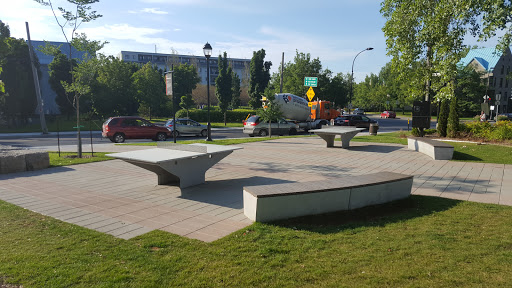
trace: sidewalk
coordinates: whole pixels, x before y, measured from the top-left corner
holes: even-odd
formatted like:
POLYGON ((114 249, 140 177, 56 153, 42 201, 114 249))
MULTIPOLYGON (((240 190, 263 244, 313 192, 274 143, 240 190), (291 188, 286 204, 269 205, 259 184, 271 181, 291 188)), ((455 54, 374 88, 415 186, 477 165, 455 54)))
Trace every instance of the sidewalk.
MULTIPOLYGON (((53 168, 37 171, 0 175, 0 199, 48 216, 125 239, 129 239, 156 229, 207 242, 217 240, 252 223, 244 216, 242 190, 244 186, 292 182, 301 182, 336 178, 343 175, 358 175, 386 171, 414 175, 413 194, 444 197, 455 199, 506 205, 512 205, 512 165, 474 163, 432 160, 429 156, 408 149, 404 145, 351 142, 350 149, 326 148, 325 141, 317 137, 283 138, 271 141, 240 144, 244 149, 235 151, 208 171, 205 184, 183 189, 171 186, 156 185, 156 175, 148 171, 119 160, 53 168)), ((146 149, 150 147, 105 144, 101 149, 95 145, 95 151, 134 149, 146 149)))

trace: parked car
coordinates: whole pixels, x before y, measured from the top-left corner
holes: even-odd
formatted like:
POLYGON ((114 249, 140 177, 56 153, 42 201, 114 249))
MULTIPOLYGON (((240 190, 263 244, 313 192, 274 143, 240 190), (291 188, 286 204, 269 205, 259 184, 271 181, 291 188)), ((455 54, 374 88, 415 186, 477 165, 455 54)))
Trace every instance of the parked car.
POLYGON ((159 141, 164 141, 171 136, 171 131, 165 127, 156 125, 143 118, 134 116, 121 116, 117 117, 110 117, 102 124, 102 137, 107 138, 116 143, 121 143, 125 141, 125 139, 151 139, 159 141))
POLYGON ((164 125, 172 132, 176 131, 176 136, 184 134, 191 134, 199 136, 207 137, 207 126, 199 123, 199 122, 190 119, 184 118, 176 119, 176 125, 174 125, 173 119, 169 119, 164 125))
POLYGON ((365 128, 369 129, 370 125, 370 124, 374 123, 378 125, 378 122, 365 116, 361 115, 355 115, 351 114, 353 115, 343 115, 338 117, 334 119, 334 125, 341 126, 354 126, 357 128, 365 128))
POLYGON ((364 115, 364 110, 365 109, 355 108, 352 113, 352 114, 359 115, 364 115))
MULTIPOLYGON (((263 137, 269 135, 269 124, 265 122, 261 121, 261 117, 257 115, 251 115, 244 123, 243 133, 247 134, 251 137, 257 135, 263 137)), ((298 128, 296 124, 288 121, 284 119, 280 119, 279 121, 271 123, 271 129, 272 135, 286 135, 284 134, 295 135, 298 128)))
POLYGON ((384 111, 380 114, 380 118, 396 118, 396 113, 393 111, 384 111))

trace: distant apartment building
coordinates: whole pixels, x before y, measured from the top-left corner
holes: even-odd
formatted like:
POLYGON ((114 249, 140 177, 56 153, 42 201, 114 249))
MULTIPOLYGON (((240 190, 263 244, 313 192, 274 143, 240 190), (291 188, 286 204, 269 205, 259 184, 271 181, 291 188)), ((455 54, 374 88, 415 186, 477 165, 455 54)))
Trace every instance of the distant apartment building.
MULTIPOLYGON (((200 84, 207 85, 207 65, 205 56, 180 55, 176 54, 148 53, 144 52, 122 51, 118 54, 118 58, 126 62, 132 62, 142 64, 149 62, 156 65, 163 71, 170 71, 172 64, 177 65, 182 64, 191 64, 197 67, 199 77, 202 79, 200 84)), ((235 73, 237 73, 243 83, 249 76, 250 59, 246 59, 228 58, 228 62, 235 73)), ((213 55, 210 59, 210 85, 215 85, 215 80, 219 74, 218 69, 218 56, 213 55)))
MULTIPOLYGON (((512 109, 509 104, 512 93, 512 78, 506 77, 511 73, 512 57, 510 48, 507 48, 505 52, 498 51, 492 48, 471 49, 466 56, 460 60, 459 64, 465 67, 469 65, 478 72, 482 72, 483 74, 482 78, 488 87, 487 95, 491 98, 490 105, 494 105, 497 113, 505 113, 512 109), (499 102, 496 98, 500 97, 499 102)), ((484 96, 482 94, 482 102, 484 96)))
MULTIPOLYGON (((51 87, 49 83, 49 70, 48 66, 53 60, 53 56, 42 53, 42 52, 38 50, 45 46, 45 41, 38 41, 32 40, 33 51, 36 55, 38 59, 40 64, 41 76, 39 80, 40 87, 41 91, 41 97, 43 102, 44 112, 46 114, 60 114, 59 108, 55 101, 56 95, 55 91, 51 87)), ((47 41, 47 43, 60 47, 61 52, 69 57, 69 44, 65 42, 59 42, 47 41)), ((86 52, 78 51, 72 47, 71 52, 71 57, 73 58, 82 59, 85 53, 86 52)), ((36 109, 36 114, 39 114, 39 109, 36 109)))

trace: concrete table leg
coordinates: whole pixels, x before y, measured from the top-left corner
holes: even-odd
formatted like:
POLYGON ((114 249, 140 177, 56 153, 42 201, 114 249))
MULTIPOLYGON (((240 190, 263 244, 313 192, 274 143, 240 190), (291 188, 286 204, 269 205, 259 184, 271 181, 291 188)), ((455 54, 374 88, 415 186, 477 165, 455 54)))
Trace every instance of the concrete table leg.
POLYGON ((334 143, 335 137, 337 135, 331 134, 316 134, 319 136, 324 140, 326 141, 327 145, 327 147, 334 147, 334 143))

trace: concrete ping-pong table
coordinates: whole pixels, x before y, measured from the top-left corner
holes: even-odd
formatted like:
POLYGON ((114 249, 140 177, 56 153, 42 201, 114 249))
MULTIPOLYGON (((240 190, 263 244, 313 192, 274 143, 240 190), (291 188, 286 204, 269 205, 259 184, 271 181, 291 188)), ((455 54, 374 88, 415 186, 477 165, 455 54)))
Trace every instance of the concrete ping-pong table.
POLYGON ((158 185, 166 184, 178 186, 184 188, 205 183, 205 172, 218 162, 230 154, 235 150, 242 149, 242 147, 195 143, 193 144, 185 144, 165 143, 158 143, 157 148, 111 154, 107 154, 107 156, 123 160, 137 166, 153 172, 158 175, 158 185))
POLYGON ((335 127, 330 127, 312 130, 309 130, 320 137, 327 142, 327 147, 334 147, 334 142, 336 135, 340 135, 342 143, 342 148, 348 148, 350 140, 358 133, 366 129, 365 128, 345 127, 333 126, 335 127))

